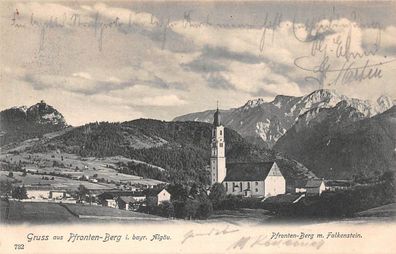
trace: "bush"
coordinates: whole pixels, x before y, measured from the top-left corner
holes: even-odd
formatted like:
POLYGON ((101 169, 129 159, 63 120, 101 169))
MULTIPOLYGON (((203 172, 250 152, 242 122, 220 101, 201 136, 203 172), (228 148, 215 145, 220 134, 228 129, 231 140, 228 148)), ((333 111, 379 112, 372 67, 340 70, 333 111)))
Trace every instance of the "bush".
POLYGON ((26 199, 28 198, 26 189, 23 185, 22 187, 15 187, 12 192, 12 197, 20 200, 22 199, 26 199))
POLYGON ((226 196, 226 192, 224 186, 220 183, 215 183, 211 188, 210 192, 209 197, 212 203, 214 208, 217 209, 226 196))
POLYGON ((161 211, 161 216, 170 218, 175 216, 175 212, 173 204, 171 202, 165 201, 160 205, 161 211))
POLYGON ((212 216, 213 210, 213 206, 210 200, 207 200, 200 202, 199 206, 197 210, 196 217, 200 219, 207 219, 211 214, 212 216))

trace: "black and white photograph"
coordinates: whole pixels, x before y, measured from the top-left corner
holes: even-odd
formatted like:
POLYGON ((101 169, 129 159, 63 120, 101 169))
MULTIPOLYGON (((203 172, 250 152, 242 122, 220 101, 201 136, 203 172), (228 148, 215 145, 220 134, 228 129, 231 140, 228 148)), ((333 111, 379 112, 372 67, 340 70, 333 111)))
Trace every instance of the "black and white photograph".
POLYGON ((357 253, 395 253, 394 233, 396 222, 396 3, 391 1, 59 1, 1 1, 0 6, 0 199, 0 253, 357 253))

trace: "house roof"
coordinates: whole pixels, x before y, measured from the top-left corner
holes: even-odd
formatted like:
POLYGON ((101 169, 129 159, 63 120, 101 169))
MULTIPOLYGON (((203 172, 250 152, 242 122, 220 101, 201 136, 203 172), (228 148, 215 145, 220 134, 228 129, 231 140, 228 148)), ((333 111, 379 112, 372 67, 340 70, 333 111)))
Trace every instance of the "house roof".
POLYGON ((152 189, 148 189, 144 192, 149 196, 155 196, 157 195, 164 190, 166 191, 166 189, 164 188, 156 188, 152 189))
POLYGON ((133 203, 138 201, 134 198, 130 196, 121 196, 120 195, 119 200, 121 200, 125 203, 128 204, 132 202, 133 203))
POLYGON ((117 197, 122 196, 139 197, 145 196, 146 195, 142 192, 138 192, 124 191, 108 191, 110 192, 105 192, 99 195, 99 198, 104 199, 108 199, 117 197))
POLYGON ((308 181, 308 179, 298 179, 294 180, 294 187, 297 188, 304 188, 306 185, 308 181))
POLYGON ((322 183, 323 182, 325 182, 321 179, 309 179, 306 184, 305 187, 306 188, 319 188, 322 183))
POLYGON ((227 174, 224 181, 262 181, 266 178, 275 162, 270 162, 247 163, 231 163, 226 166, 227 170, 227 174))

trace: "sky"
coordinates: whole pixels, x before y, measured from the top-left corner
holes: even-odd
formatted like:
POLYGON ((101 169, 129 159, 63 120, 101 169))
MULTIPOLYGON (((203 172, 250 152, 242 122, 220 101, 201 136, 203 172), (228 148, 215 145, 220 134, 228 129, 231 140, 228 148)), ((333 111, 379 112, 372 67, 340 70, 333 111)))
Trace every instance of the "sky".
POLYGON ((332 89, 347 96, 375 101, 381 94, 396 100, 396 20, 394 3, 322 2, 295 3, 291 2, 150 2, 144 1, 100 2, 84 1, 62 2, 41 2, 1 2, 0 7, 0 110, 15 106, 32 105, 42 100, 58 109, 65 117, 68 123, 75 126, 95 121, 126 121, 138 118, 151 118, 169 120, 183 114, 215 108, 217 100, 222 109, 242 106, 249 99, 262 98, 269 102, 277 95, 302 96, 321 88, 332 89))

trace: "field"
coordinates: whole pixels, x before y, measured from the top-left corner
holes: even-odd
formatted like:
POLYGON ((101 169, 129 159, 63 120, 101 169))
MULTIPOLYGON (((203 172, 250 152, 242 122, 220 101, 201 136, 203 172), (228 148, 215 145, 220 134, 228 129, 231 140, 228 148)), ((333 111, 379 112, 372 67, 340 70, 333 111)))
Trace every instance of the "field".
MULTIPOLYGON (((25 168, 28 171, 38 172, 42 174, 51 173, 59 173, 76 177, 87 176, 91 178, 94 176, 98 179, 103 179, 108 183, 112 183, 112 188, 115 183, 129 183, 132 185, 156 185, 163 182, 153 179, 145 179, 139 176, 130 175, 118 173, 116 169, 119 163, 127 164, 131 162, 138 164, 143 164, 161 171, 165 170, 157 166, 148 164, 142 161, 126 158, 122 156, 117 156, 101 158, 87 157, 81 157, 74 154, 62 153, 58 150, 42 153, 39 152, 35 153, 29 152, 29 148, 33 147, 36 144, 44 143, 73 129, 74 128, 70 127, 60 131, 46 134, 41 138, 37 138, 29 139, 17 144, 9 144, 2 147, 0 155, 0 169, 8 171, 10 166, 17 166, 25 168)), ((29 181, 29 177, 21 180, 29 181)), ((63 182, 67 180, 57 179, 63 182)), ((73 182, 68 181, 71 186, 73 182)), ((29 184, 24 182, 24 184, 29 184)))
POLYGON ((79 185, 84 185, 87 189, 92 190, 105 190, 112 189, 116 187, 114 184, 97 183, 93 183, 85 181, 74 180, 69 178, 53 176, 33 175, 28 173, 26 176, 22 176, 22 172, 13 172, 13 178, 8 177, 8 171, 0 171, 0 182, 5 181, 12 181, 17 180, 20 184, 29 185, 40 185, 38 184, 46 185, 50 184, 53 187, 57 189, 62 189, 74 191, 78 189, 79 185), (44 180, 43 177, 47 177, 44 180), (52 180, 52 176, 54 179, 52 180))
POLYGON ((132 217, 138 219, 152 219, 157 220, 163 218, 147 214, 129 211, 118 209, 106 207, 88 205, 76 204, 61 204, 66 208, 72 213, 79 216, 81 218, 87 218, 91 216, 94 217, 94 216, 103 217, 132 217))
POLYGON ((14 201, 0 201, 1 223, 18 224, 24 223, 39 224, 73 223, 86 223, 109 222, 116 222, 139 223, 154 221, 159 223, 164 222, 171 222, 164 218, 146 214, 99 206, 78 204, 65 204, 41 202, 24 202, 14 201))
MULTIPOLYGON (((79 219, 73 215, 60 205, 56 203, 30 203, 26 202, 10 201, 8 205, 5 201, 1 201, 1 208, 5 210, 8 206, 9 210, 6 214, 5 222, 13 224, 16 223, 25 223, 42 224, 65 223, 75 222, 79 219)), ((2 220, 3 223, 3 217, 2 220)))
MULTIPOLYGON (((130 183, 132 185, 140 184, 147 185, 156 185, 162 183, 161 181, 150 179, 146 179, 139 176, 130 175, 119 173, 114 169, 118 167, 116 163, 122 162, 125 163, 131 162, 140 163, 145 163, 139 161, 126 158, 121 156, 101 158, 97 158, 89 157, 85 158, 72 154, 54 152, 48 153, 37 153, 19 152, 15 154, 11 153, 4 153, 0 154, 0 169, 6 170, 7 165, 20 165, 28 171, 35 172, 42 174, 46 174, 53 173, 67 175, 77 178, 83 176, 87 176, 90 178, 104 179, 108 183, 113 183, 111 186, 114 187, 114 183, 130 183)), ((29 184, 24 182, 29 180, 29 178, 22 178, 24 184, 29 184)))
POLYGON ((242 224, 258 224, 267 223, 273 216, 269 211, 261 209, 241 209, 237 210, 226 210, 214 211, 213 215, 211 215, 208 221, 213 223, 218 222, 224 222, 237 225, 242 224))
POLYGON ((396 203, 390 204, 370 209, 356 213, 353 217, 345 218, 304 218, 300 217, 298 218, 277 216, 263 209, 249 209, 227 210, 214 211, 213 215, 211 215, 207 221, 203 221, 202 223, 211 222, 224 222, 237 225, 246 224, 260 225, 261 224, 305 224, 305 225, 321 223, 350 223, 354 224, 371 223, 383 223, 394 222, 396 219, 396 203))

